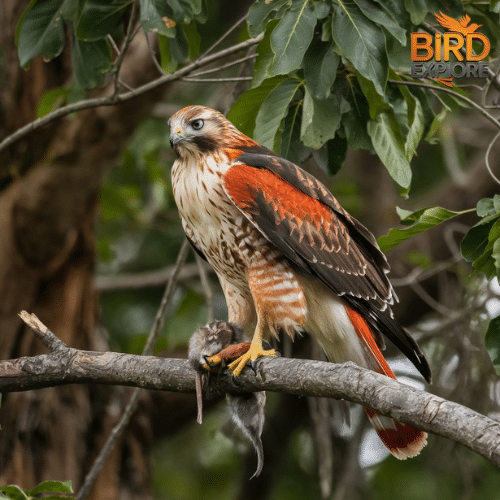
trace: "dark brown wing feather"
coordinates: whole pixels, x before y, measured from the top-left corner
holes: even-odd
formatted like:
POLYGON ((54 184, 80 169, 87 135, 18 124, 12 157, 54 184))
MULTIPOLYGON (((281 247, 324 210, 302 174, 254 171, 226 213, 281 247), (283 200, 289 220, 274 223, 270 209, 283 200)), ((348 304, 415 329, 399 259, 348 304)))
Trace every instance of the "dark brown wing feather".
POLYGON ((386 274, 389 268, 386 258, 379 248, 373 235, 360 223, 346 212, 325 186, 312 176, 295 165, 277 156, 266 154, 263 147, 252 152, 250 148, 240 156, 225 175, 224 182, 226 191, 233 202, 266 238, 278 248, 300 274, 315 277, 357 311, 371 324, 375 331, 383 333, 410 359, 426 379, 430 381, 430 368, 417 344, 393 317, 390 306, 393 302, 393 291, 386 274))

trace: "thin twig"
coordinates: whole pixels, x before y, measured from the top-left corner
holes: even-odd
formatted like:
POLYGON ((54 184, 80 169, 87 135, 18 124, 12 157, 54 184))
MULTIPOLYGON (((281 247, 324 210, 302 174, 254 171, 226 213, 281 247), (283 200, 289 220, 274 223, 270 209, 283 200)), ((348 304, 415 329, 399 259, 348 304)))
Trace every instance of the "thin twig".
POLYGON ((188 75, 196 69, 233 54, 239 52, 259 43, 263 37, 263 33, 256 38, 250 39, 211 55, 199 58, 186 66, 170 74, 164 75, 133 90, 115 95, 109 95, 105 97, 88 99, 62 107, 42 117, 35 120, 20 128, 0 142, 0 151, 6 148, 27 134, 57 119, 78 111, 104 106, 109 106, 126 101, 143 94, 168 82, 178 80, 188 75))
MULTIPOLYGON (((107 440, 86 476, 84 482, 77 495, 75 500, 84 500, 89 493, 98 475, 102 469, 117 440, 122 434, 128 424, 138 405, 140 396, 142 389, 137 387, 133 392, 118 423, 113 428, 107 440)), ((165 313, 176 286, 178 275, 185 261, 190 248, 188 241, 185 239, 178 254, 175 266, 167 285, 146 343, 142 353, 144 355, 149 355, 152 351, 156 339, 163 326, 165 319, 165 313)))
POLYGON ((500 129, 500 122, 496 119, 481 106, 476 103, 472 100, 452 90, 445 87, 441 87, 434 85, 424 83, 409 81, 402 81, 388 80, 389 83, 393 83, 399 85, 411 86, 415 86, 430 89, 435 91, 447 93, 453 96, 466 102, 471 106, 475 108, 484 116, 493 123, 496 127, 500 129))
POLYGON ((432 297, 419 283, 415 282, 410 284, 413 291, 425 302, 432 308, 442 315, 446 317, 451 317, 456 316, 457 312, 450 309, 443 305, 432 297))
POLYGON ((116 54, 118 56, 120 55, 120 51, 113 38, 109 33, 107 36, 107 38, 116 54))
POLYGON ((194 72, 191 76, 193 77, 197 77, 203 75, 208 74, 222 70, 235 65, 239 64, 248 60, 253 59, 258 55, 256 54, 251 54, 244 57, 214 68, 212 68, 202 71, 194 72))
POLYGON ((185 77, 181 79, 182 81, 191 82, 215 82, 219 83, 224 82, 233 82, 246 81, 250 81, 254 78, 252 77, 237 77, 217 78, 197 78, 185 77))
POLYGON ((195 256, 197 266, 199 271, 200 279, 205 298, 207 309, 207 323, 214 321, 214 308, 213 293, 209 281, 208 276, 208 272, 206 268, 202 258, 197 254, 195 256))
POLYGON ((489 145, 485 154, 485 161, 486 167, 490 175, 494 180, 496 182, 500 185, 500 180, 493 172, 491 166, 489 162, 489 156, 492 148, 494 144, 500 136, 500 131, 499 131, 492 140, 489 145))
POLYGON ((148 47, 152 62, 161 75, 164 75, 165 73, 160 64, 159 64, 153 49, 147 32, 144 32, 144 34, 148 47))
POLYGON ((120 84, 119 76, 122 64, 130 44, 134 35, 133 33, 134 25, 136 21, 136 17, 138 9, 138 4, 137 0, 133 0, 132 5, 132 9, 129 20, 124 40, 123 41, 121 49, 117 58, 115 62, 114 75, 114 95, 119 95, 119 82, 120 84))
POLYGON ((431 270, 427 270, 417 267, 411 271, 408 275, 402 278, 392 278, 391 283, 394 287, 398 287, 409 286, 419 282, 424 281, 429 278, 449 268, 463 259, 459 256, 455 256, 448 260, 435 265, 431 270))
POLYGON ((19 314, 20 318, 28 325, 41 340, 44 345, 52 352, 62 350, 69 349, 67 345, 62 341, 41 322, 38 317, 34 314, 30 314, 23 310, 19 314))
POLYGON ((226 31, 220 38, 205 51, 202 55, 202 58, 206 56, 211 52, 224 40, 240 25, 244 22, 248 14, 244 14, 246 15, 241 18, 226 31))

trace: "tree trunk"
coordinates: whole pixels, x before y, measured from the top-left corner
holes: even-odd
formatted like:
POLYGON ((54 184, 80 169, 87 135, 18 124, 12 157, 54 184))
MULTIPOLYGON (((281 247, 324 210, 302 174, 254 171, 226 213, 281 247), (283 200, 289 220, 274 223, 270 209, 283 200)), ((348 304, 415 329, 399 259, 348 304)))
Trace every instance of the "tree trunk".
MULTIPOLYGON (((104 350, 108 346, 99 336, 97 325, 97 302, 94 287, 94 221, 103 174, 113 162, 137 123, 158 99, 159 91, 154 91, 120 106, 90 110, 60 120, 15 143, 0 157, 0 357, 4 359, 37 354, 44 350, 39 340, 22 323, 17 314, 22 309, 35 313, 68 345, 84 349, 104 350)), ((62 387, 5 395, 0 410, 0 484, 14 483, 30 488, 43 480, 72 480, 77 491, 96 454, 119 417, 130 390, 121 388, 62 387)), ((14 29, 28 0, 7 0, 0 5, 0 44, 4 66, 0 91, 0 135, 4 137, 35 118, 38 100, 48 89, 68 83, 71 77, 69 54, 66 50, 52 62, 46 63, 40 57, 32 62, 28 71, 20 69, 14 42, 14 29)), ((95 486, 91 498, 149 498, 149 456, 150 430, 148 420, 138 417, 131 425, 108 461, 95 486)), ((122 68, 122 79, 133 88, 156 76, 143 37, 136 37, 122 68)), ((109 87, 94 92, 101 95, 111 92, 109 87)))

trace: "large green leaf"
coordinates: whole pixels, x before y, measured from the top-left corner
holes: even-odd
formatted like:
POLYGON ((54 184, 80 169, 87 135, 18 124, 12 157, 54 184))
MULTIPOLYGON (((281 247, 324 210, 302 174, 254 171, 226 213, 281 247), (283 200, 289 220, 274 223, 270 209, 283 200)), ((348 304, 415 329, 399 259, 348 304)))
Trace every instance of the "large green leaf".
POLYGON ((256 141, 271 149, 275 149, 275 138, 281 123, 286 115, 291 101, 297 90, 302 83, 299 79, 288 78, 277 85, 267 96, 263 102, 258 112, 256 119, 254 138, 256 141))
POLYGON ((79 86, 83 88, 94 88, 102 84, 106 76, 113 68, 111 49, 108 40, 99 40, 91 42, 85 42, 73 36, 72 53, 72 62, 75 79, 79 86))
POLYGON ((178 62, 182 62, 188 59, 189 55, 189 44, 182 26, 178 24, 176 27, 175 37, 171 39, 170 44, 170 48, 172 57, 178 62))
POLYGON ((253 136, 255 126, 256 118, 262 103, 273 89, 288 78, 285 76, 278 76, 264 80, 258 87, 247 90, 241 95, 233 105, 227 116, 227 117, 240 131, 249 136, 253 136))
POLYGON ((33 0, 30 4, 19 21, 16 31, 16 40, 18 48, 18 53, 21 67, 26 67, 33 58, 42 54, 45 60, 50 60, 59 55, 64 47, 66 39, 65 34, 65 24, 61 15, 64 0, 33 0))
POLYGON ((331 88, 335 80, 337 69, 339 62, 339 57, 334 50, 332 42, 324 43, 319 39, 315 39, 310 45, 304 56, 303 65, 306 85, 313 98, 320 99, 326 99, 330 94, 331 88))
POLYGON ((377 24, 382 26, 387 29, 387 32, 394 37, 404 46, 406 45, 406 30, 386 11, 379 5, 373 1, 369 0, 355 0, 355 2, 363 14, 369 19, 377 24))
POLYGON ((257 0, 250 8, 246 20, 250 36, 255 37, 262 33, 266 27, 266 24, 275 17, 276 11, 288 3, 290 0, 275 0, 271 2, 264 0, 257 0))
POLYGON ((379 237, 377 241, 380 247, 384 251, 388 251, 402 242, 447 220, 462 214, 469 213, 474 210, 467 210, 456 212, 438 206, 419 210, 413 213, 399 210, 400 215, 402 215, 401 224, 412 224, 407 228, 403 229, 395 228, 390 229, 387 235, 379 237))
POLYGON ((339 171, 346 156, 348 145, 346 138, 336 134, 334 138, 330 140, 318 150, 313 150, 313 156, 320 167, 331 175, 335 175, 339 171))
POLYGON ((313 13, 309 0, 300 1, 296 0, 292 4, 291 8, 285 12, 279 23, 273 31, 271 37, 271 43, 272 49, 275 55, 272 66, 269 71, 270 75, 288 74, 300 67, 305 53, 312 40, 316 23, 316 18, 313 13))
POLYGON ((146 32, 150 31, 155 32, 170 38, 174 38, 176 33, 176 22, 170 17, 174 13, 170 10, 164 10, 160 11, 157 6, 157 1, 153 0, 140 0, 140 22, 142 27, 146 32))
POLYGON ((389 114, 384 112, 379 114, 376 121, 370 121, 367 127, 368 133, 371 137, 374 149, 395 182, 397 182, 402 188, 407 189, 410 187, 412 174, 410 165, 405 155, 404 147, 398 141, 389 114))
POLYGON ((497 375, 500 375, 500 314, 494 318, 490 320, 485 337, 485 346, 488 353, 491 359, 493 365, 496 371, 497 375))
POLYGON ((87 0, 83 11, 78 21, 75 31, 77 37, 82 40, 87 41, 93 41, 104 38, 109 34, 114 32, 121 24, 125 8, 130 4, 132 0, 87 0))
POLYGON ((304 145, 315 149, 319 148, 329 140, 334 138, 342 117, 338 101, 332 97, 326 99, 318 100, 313 98, 306 87, 304 99, 301 132, 301 139, 304 145))
POLYGON ((303 109, 299 101, 295 101, 289 108, 289 112, 283 122, 283 129, 281 135, 281 155, 299 166, 307 158, 311 155, 311 149, 305 146, 300 140, 300 135, 302 111, 303 109))
POLYGON ((50 481, 45 481, 39 484, 35 487, 29 491, 29 495, 33 496, 38 495, 42 493, 73 493, 72 487, 72 483, 70 480, 66 481, 60 481, 48 480, 50 481))
POLYGON ((419 25, 425 18, 428 10, 426 0, 405 0, 404 3, 407 10, 410 13, 412 24, 419 25))
POLYGON ((377 91, 380 95, 384 94, 388 71, 388 64, 385 46, 385 38, 383 30, 362 14, 356 5, 344 0, 339 0, 339 4, 333 6, 332 29, 333 39, 343 55, 350 61, 359 73, 373 82, 377 91))
POLYGON ((258 87, 268 76, 268 70, 272 63, 274 56, 271 46, 270 38, 273 30, 279 21, 274 19, 267 24, 263 39, 258 44, 256 49, 257 55, 254 66, 254 73, 252 83, 252 87, 258 87))

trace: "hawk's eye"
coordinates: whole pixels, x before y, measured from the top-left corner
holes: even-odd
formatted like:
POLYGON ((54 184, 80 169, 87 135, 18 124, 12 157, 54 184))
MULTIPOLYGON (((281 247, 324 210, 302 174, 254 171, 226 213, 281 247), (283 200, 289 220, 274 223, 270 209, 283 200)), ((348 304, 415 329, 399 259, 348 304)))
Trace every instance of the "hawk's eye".
POLYGON ((201 119, 196 119, 191 122, 191 127, 195 130, 200 130, 204 125, 204 121, 201 119))

